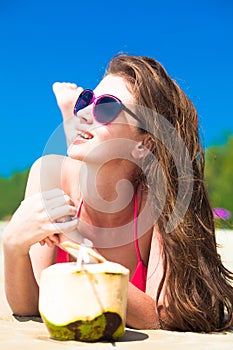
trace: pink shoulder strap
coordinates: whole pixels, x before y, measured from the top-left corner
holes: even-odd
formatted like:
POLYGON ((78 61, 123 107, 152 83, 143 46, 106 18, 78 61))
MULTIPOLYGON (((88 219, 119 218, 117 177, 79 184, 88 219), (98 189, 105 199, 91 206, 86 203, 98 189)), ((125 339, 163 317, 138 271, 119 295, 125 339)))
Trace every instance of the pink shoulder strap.
POLYGON ((79 218, 80 213, 83 202, 82 196, 81 198, 78 205, 77 211, 75 217, 75 218, 79 218))

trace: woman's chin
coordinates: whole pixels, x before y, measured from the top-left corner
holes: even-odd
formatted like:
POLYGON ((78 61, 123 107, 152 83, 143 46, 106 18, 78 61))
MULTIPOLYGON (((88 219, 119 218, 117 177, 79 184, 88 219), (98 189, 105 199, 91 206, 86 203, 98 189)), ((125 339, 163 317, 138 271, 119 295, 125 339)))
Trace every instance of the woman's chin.
POLYGON ((68 157, 72 158, 73 159, 80 159, 79 154, 77 147, 77 145, 72 144, 68 147, 67 152, 68 157))

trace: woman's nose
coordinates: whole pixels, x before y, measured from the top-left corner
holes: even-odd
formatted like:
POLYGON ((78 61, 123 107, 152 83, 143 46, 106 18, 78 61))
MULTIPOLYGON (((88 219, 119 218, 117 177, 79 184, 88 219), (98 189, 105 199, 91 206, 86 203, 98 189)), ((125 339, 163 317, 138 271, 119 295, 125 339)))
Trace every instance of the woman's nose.
POLYGON ((82 109, 77 112, 76 117, 79 118, 80 123, 92 124, 93 122, 92 109, 92 105, 90 105, 82 109))

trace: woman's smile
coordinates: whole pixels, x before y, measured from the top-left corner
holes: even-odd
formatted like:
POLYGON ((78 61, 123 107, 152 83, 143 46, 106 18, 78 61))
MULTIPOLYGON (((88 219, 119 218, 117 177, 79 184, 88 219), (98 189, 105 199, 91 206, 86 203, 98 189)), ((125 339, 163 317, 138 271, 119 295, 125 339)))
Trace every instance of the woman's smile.
POLYGON ((73 142, 73 144, 76 144, 80 142, 80 140, 84 141, 85 140, 89 140, 93 138, 94 137, 93 134, 90 133, 90 132, 82 130, 79 130, 73 142))

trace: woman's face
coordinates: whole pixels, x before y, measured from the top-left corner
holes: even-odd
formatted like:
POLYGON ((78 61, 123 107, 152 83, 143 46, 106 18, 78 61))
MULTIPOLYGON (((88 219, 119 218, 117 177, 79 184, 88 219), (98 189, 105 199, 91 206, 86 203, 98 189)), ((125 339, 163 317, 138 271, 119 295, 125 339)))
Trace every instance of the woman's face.
MULTIPOLYGON (((130 151, 135 143, 140 141, 142 138, 136 126, 137 122, 130 115, 123 111, 121 112, 113 122, 107 125, 103 125, 97 122, 93 116, 93 105, 90 105, 79 111, 75 120, 76 135, 72 143, 69 147, 67 152, 69 157, 91 163, 100 163, 107 160, 116 159, 122 155, 122 157, 130 157, 130 151), (123 155, 123 150, 125 154, 123 155)), ((95 97, 105 94, 110 94, 115 96, 121 100, 125 106, 129 105, 129 109, 132 109, 132 106, 135 102, 133 96, 129 91, 123 78, 115 75, 107 75, 99 84, 94 91, 95 97)))

